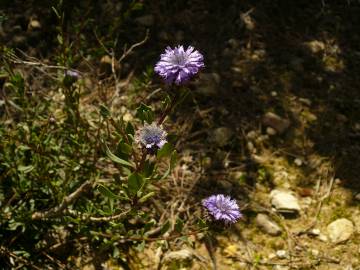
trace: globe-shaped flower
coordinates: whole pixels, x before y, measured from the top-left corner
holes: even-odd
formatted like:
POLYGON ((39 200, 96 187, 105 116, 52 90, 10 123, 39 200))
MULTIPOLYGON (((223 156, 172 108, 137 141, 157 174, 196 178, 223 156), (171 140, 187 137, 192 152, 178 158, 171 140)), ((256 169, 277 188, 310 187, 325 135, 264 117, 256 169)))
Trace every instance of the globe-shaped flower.
POLYGON ((146 123, 145 123, 144 127, 138 130, 135 135, 135 141, 139 143, 145 147, 149 152, 154 152, 159 149, 167 142, 166 138, 167 134, 168 133, 159 126, 154 123, 150 125, 146 123))
POLYGON ((219 194, 217 195, 213 195, 207 198, 202 201, 202 205, 206 208, 207 212, 216 220, 220 221, 224 221, 226 223, 235 223, 238 219, 242 217, 242 214, 241 214, 238 206, 235 200, 230 198, 229 196, 224 196, 223 194, 219 194))
POLYGON ((204 67, 203 55, 196 50, 191 45, 185 50, 183 46, 178 46, 173 49, 170 47, 166 47, 165 53, 161 54, 161 58, 159 62, 155 65, 155 72, 159 74, 167 83, 174 83, 178 85, 182 84, 198 73, 200 69, 204 67))

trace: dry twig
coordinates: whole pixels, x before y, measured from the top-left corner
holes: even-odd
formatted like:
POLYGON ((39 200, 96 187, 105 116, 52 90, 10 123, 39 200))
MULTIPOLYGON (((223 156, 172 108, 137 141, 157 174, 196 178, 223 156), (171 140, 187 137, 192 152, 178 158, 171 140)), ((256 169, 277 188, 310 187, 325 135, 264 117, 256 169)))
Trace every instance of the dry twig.
POLYGON ((42 212, 36 212, 31 215, 32 220, 38 220, 55 217, 61 215, 64 209, 73 202, 84 192, 91 186, 91 182, 89 181, 85 181, 79 188, 69 195, 64 198, 61 204, 49 210, 42 212))

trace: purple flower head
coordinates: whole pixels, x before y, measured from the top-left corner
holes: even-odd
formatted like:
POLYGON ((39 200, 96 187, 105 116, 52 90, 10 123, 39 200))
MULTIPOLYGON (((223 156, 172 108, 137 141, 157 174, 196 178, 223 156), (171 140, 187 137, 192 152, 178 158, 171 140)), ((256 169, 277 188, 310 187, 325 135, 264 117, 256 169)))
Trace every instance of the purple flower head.
POLYGON ((167 83, 171 83, 175 82, 175 84, 179 85, 187 81, 196 74, 197 74, 200 69, 204 67, 203 56, 201 53, 194 49, 194 47, 190 46, 185 50, 183 46, 176 46, 173 50, 171 47, 167 47, 164 54, 161 54, 161 58, 159 62, 155 65, 155 72, 159 74, 167 83))
POLYGON ((154 123, 150 125, 146 123, 145 123, 144 127, 137 131, 135 137, 135 141, 139 143, 145 147, 148 151, 152 153, 161 148, 167 142, 166 138, 167 134, 168 133, 159 126, 154 123))
POLYGON ((207 198, 202 201, 202 204, 206 209, 211 216, 216 220, 221 220, 225 222, 226 223, 235 223, 238 219, 242 217, 242 214, 241 214, 238 206, 235 200, 230 198, 229 196, 224 196, 223 194, 219 194, 217 195, 213 195, 207 198))

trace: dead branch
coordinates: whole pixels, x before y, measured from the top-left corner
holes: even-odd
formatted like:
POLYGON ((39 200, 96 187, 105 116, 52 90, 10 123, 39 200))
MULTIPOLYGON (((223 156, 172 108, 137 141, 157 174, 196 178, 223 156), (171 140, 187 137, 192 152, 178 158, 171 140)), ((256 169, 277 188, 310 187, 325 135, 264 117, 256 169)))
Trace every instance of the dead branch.
POLYGON ((106 222, 115 220, 120 219, 127 215, 131 210, 132 209, 129 209, 125 211, 115 215, 98 217, 90 216, 85 216, 78 212, 74 210, 70 210, 70 208, 68 211, 69 213, 77 218, 79 218, 84 221, 89 220, 87 221, 100 222, 106 222))
POLYGON ((56 217, 62 214, 63 210, 69 205, 73 202, 84 192, 91 186, 91 182, 89 181, 85 181, 79 188, 69 195, 64 198, 61 204, 51 209, 44 212, 36 212, 31 215, 32 220, 39 220, 43 219, 56 217))

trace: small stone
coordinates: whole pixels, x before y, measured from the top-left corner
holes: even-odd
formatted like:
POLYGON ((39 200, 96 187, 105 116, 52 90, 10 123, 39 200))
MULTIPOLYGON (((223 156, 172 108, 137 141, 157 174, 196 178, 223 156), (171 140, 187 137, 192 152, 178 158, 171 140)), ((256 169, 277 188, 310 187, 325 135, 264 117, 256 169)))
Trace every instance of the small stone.
POLYGON ((273 269, 274 270, 289 270, 290 268, 288 266, 282 265, 275 265, 273 269))
POLYGON ((123 119, 124 121, 129 122, 133 120, 133 118, 132 114, 131 114, 128 112, 124 114, 123 119))
POLYGON ((151 15, 146 15, 136 18, 135 21, 139 24, 143 26, 149 27, 153 25, 155 21, 155 20, 154 16, 150 14, 151 15))
POLYGON ((280 227, 272 220, 266 215, 264 214, 258 214, 256 218, 256 223, 264 232, 269 234, 270 235, 275 236, 280 235, 282 231, 280 227))
POLYGON ((212 140, 219 146, 224 146, 229 143, 230 140, 233 134, 232 130, 226 127, 222 127, 215 129, 212 140))
POLYGON ((312 235, 317 236, 321 235, 320 234, 320 230, 318 229, 312 229, 312 231, 311 229, 309 233, 312 235))
POLYGON ((328 242, 328 237, 324 234, 319 234, 318 238, 319 238, 320 241, 324 242, 328 242))
POLYGON ((287 256, 287 251, 285 250, 277 250, 276 252, 276 256, 281 259, 285 259, 287 256))
POLYGON ((106 64, 110 65, 112 64, 112 60, 110 56, 109 55, 105 55, 101 58, 100 63, 102 64, 106 64))
POLYGON ((354 198, 355 200, 360 201, 360 193, 359 193, 355 195, 354 198))
POLYGON ((246 136, 247 138, 251 140, 256 139, 257 135, 257 132, 253 130, 249 132, 248 132, 246 136))
POLYGON ((276 254, 272 253, 270 254, 269 254, 268 258, 271 259, 272 259, 276 258, 276 254))
POLYGON ((284 133, 289 127, 290 125, 290 121, 286 119, 284 119, 276 114, 271 112, 267 112, 263 117, 262 121, 264 125, 270 127, 274 129, 280 134, 284 133))
POLYGON ((29 28, 31 30, 37 30, 41 28, 41 24, 38 20, 34 19, 32 19, 29 23, 28 29, 29 28))
POLYGON ((313 249, 312 248, 311 253, 314 257, 317 257, 319 254, 319 250, 313 249))
POLYGON ((277 134, 276 130, 271 127, 267 127, 266 129, 266 133, 271 136, 276 135, 277 134))
POLYGON ((305 44, 310 50, 311 52, 316 53, 320 52, 325 50, 325 43, 320 41, 314 40, 313 41, 307 42, 305 44))
POLYGON ((296 158, 294 161, 295 165, 300 166, 298 167, 302 166, 303 163, 301 159, 300 158, 296 158))
POLYGON ((168 252, 168 253, 164 255, 163 261, 166 265, 166 263, 170 263, 174 261, 177 261, 184 262, 192 260, 194 256, 194 253, 188 249, 183 249, 181 250, 168 252))
POLYGON ((332 243, 339 243, 347 241, 350 238, 354 231, 354 227, 353 223, 349 220, 345 218, 341 218, 336 220, 327 226, 327 231, 330 239, 332 243))
POLYGON ((289 213, 287 214, 295 213, 299 213, 300 211, 300 207, 297 199, 290 191, 280 190, 275 189, 271 191, 270 196, 271 200, 271 204, 275 207, 276 211, 280 213, 289 213))
POLYGON ((250 152, 254 152, 254 150, 255 148, 253 143, 249 141, 248 143, 247 141, 247 147, 249 151, 250 152))
POLYGON ((276 91, 272 91, 271 94, 271 96, 276 97, 278 95, 276 91))

